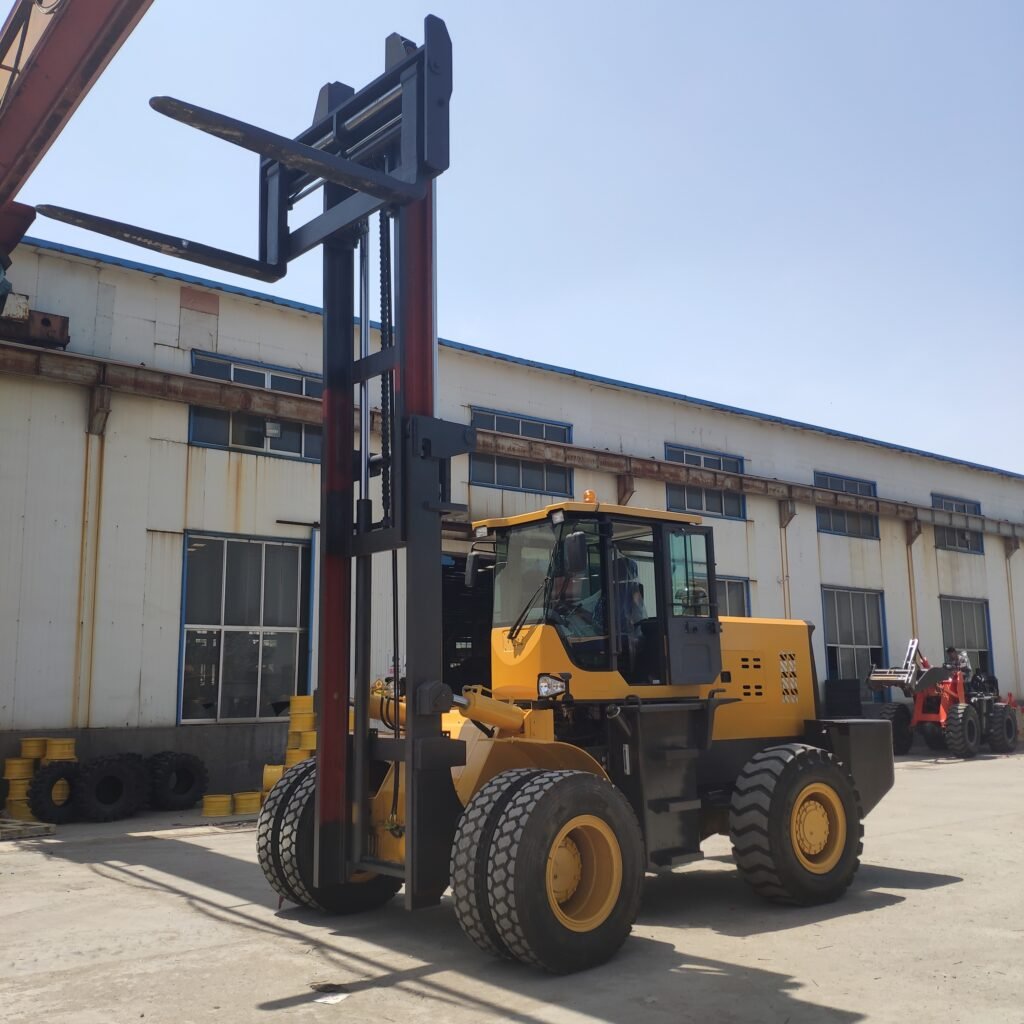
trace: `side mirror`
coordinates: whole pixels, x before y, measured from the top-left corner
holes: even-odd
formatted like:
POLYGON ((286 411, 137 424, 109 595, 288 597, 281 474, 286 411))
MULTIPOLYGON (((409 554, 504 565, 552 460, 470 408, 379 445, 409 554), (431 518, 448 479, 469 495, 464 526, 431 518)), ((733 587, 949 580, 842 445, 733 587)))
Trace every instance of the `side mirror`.
POLYGON ((586 572, 589 567, 589 563, 586 534, 581 531, 575 531, 567 536, 562 544, 564 565, 568 575, 578 575, 586 572))
POLYGON ((466 561, 464 582, 467 589, 473 589, 476 584, 476 576, 479 565, 479 552, 470 552, 467 556, 466 561))

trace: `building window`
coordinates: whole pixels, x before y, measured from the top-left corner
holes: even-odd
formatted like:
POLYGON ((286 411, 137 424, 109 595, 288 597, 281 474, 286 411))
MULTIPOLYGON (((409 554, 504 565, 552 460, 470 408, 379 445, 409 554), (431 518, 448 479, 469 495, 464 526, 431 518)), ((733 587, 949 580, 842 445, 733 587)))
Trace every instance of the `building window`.
POLYGON ((308 686, 308 649, 310 552, 308 544, 191 535, 186 535, 184 616, 180 722, 256 720, 275 717, 286 699, 308 686))
POLYGON ((828 679, 865 679, 873 667, 884 664, 883 598, 882 592, 841 589, 823 586, 824 628, 828 679))
MULTIPOLYGON (((738 519, 745 519, 745 503, 743 495, 731 491, 690 485, 667 484, 667 508, 672 511, 694 513, 738 519)), ((667 460, 694 467, 736 474, 743 474, 743 459, 737 456, 705 451, 666 444, 665 451, 667 460)))
POLYGON ((746 617, 750 615, 749 606, 749 580, 740 578, 724 578, 720 576, 716 578, 716 597, 719 616, 746 617))
MULTIPOLYGON (((470 453, 470 483, 504 489, 519 490, 571 498, 573 491, 572 469, 563 466, 507 457, 470 453)), ((541 440, 571 443, 571 425, 487 410, 472 408, 471 426, 487 430, 541 440)))
POLYGON ((940 597, 940 605, 943 639, 943 651, 950 646, 966 652, 975 671, 992 672, 992 665, 989 638, 990 634, 988 604, 987 600, 966 599, 950 597, 940 597))
MULTIPOLYGON (((817 512, 817 526, 818 532, 854 537, 876 539, 880 536, 877 515, 841 509, 818 507, 817 512)), ((814 476, 814 487, 865 497, 877 497, 877 490, 874 482, 815 471, 814 476)))
MULTIPOLYGON (((276 421, 247 413, 192 407, 190 413, 190 442, 199 445, 236 448, 314 461, 320 461, 322 446, 322 431, 319 426, 305 425, 288 421, 276 421)), ((192 352, 192 372, 205 377, 248 385, 282 393, 317 398, 322 397, 322 379, 318 376, 231 361, 192 352)))
MULTIPOLYGON (((983 534, 979 531, 935 525, 934 529, 935 537, 935 547, 941 549, 983 554, 983 534)), ((936 494, 932 494, 932 507, 955 513, 981 516, 981 506, 978 502, 936 494)))

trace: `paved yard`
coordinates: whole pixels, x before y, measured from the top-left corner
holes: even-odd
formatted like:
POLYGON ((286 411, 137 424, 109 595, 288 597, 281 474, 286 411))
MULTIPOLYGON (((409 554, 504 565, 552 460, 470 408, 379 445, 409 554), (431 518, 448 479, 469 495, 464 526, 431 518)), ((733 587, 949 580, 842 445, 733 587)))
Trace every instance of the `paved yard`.
POLYGON ((867 821, 863 866, 847 898, 823 909, 785 909, 763 904, 748 891, 733 869, 725 840, 707 843, 707 860, 670 876, 649 880, 640 919, 621 954, 604 968, 568 978, 553 978, 481 955, 463 938, 449 905, 410 915, 395 905, 367 917, 334 920, 277 905, 255 862, 253 825, 210 826, 193 816, 153 816, 114 826, 68 826, 51 840, 0 843, 0 1018, 7 1024, 91 1024, 294 1021, 562 1024, 704 1021, 839 1024, 860 1021, 1024 1022, 1024 819, 1020 807, 1024 783, 1024 754, 962 762, 924 755, 899 760, 896 787, 867 821))

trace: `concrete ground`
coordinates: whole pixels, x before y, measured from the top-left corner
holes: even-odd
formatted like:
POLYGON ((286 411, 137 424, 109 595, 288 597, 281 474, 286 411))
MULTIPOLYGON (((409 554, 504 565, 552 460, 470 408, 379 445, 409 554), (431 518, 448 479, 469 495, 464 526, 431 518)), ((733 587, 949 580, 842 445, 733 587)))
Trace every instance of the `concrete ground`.
POLYGON ((563 1024, 703 1021, 844 1024, 861 1021, 1023 1022, 1024 892, 1020 877, 1024 832, 1018 801, 1024 785, 1024 756, 985 756, 966 762, 921 755, 899 759, 896 787, 867 820, 863 865, 846 899, 824 908, 790 909, 765 905, 750 893, 733 868, 725 839, 706 843, 707 859, 676 874, 648 880, 640 919, 620 955, 603 968, 567 978, 554 978, 480 954, 462 935, 449 905, 409 915, 397 905, 361 918, 327 919, 277 903, 256 865, 252 821, 212 825, 195 816, 153 816, 114 826, 67 826, 50 839, 0 843, 0 1018, 7 1024, 92 1024, 289 1021, 563 1024))

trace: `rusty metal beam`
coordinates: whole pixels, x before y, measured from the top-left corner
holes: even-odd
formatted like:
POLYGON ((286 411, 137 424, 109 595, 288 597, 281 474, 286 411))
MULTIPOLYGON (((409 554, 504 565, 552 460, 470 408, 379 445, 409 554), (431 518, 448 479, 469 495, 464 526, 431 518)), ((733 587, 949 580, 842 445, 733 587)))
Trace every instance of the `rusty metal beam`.
MULTIPOLYGON (((542 462, 604 473, 618 480, 628 477, 633 488, 636 478, 713 488, 754 496, 773 498, 781 502, 852 510, 902 521, 918 534, 922 523, 966 529, 1016 540, 1024 539, 1024 523, 949 512, 902 501, 854 496, 798 483, 744 474, 733 474, 672 462, 476 429, 476 452, 542 462)), ((45 350, 0 339, 0 372, 49 380, 94 389, 102 386, 116 392, 234 412, 248 412, 264 417, 320 426, 321 400, 285 394, 239 384, 127 364, 79 354, 45 350)), ((371 428, 379 434, 380 412, 373 409, 371 428)), ((916 533, 908 533, 908 544, 916 533)))
POLYGON ((170 372, 71 353, 42 350, 35 347, 0 341, 0 372, 38 378, 90 388, 107 387, 111 391, 235 412, 247 412, 266 417, 313 425, 321 424, 321 404, 319 399, 284 394, 230 382, 217 381, 197 376, 170 372))
POLYGON ((650 458, 642 458, 606 451, 492 432, 477 428, 476 450, 481 453, 537 461, 609 474, 614 477, 628 476, 676 484, 706 487, 748 495, 774 498, 782 502, 797 502, 814 506, 849 510, 910 522, 914 521, 949 526, 1008 537, 1024 537, 1024 524, 978 516, 966 516, 902 501, 856 496, 799 483, 745 474, 734 474, 650 458))

